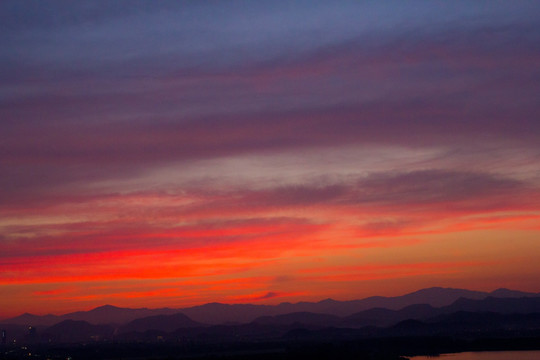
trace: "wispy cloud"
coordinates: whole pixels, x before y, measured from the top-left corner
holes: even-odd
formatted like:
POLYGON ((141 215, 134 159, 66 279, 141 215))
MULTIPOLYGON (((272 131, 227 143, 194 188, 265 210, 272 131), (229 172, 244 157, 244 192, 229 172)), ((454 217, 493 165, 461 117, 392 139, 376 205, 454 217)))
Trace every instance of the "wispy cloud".
MULTIPOLYGON (((380 284, 402 278, 404 288, 429 278, 429 272, 438 272, 441 279, 488 283, 487 266, 443 266, 441 254, 452 255, 448 263, 475 261, 483 246, 487 263, 500 255, 538 257, 538 249, 530 239, 538 230, 540 191, 539 55, 540 26, 538 2, 482 4, 463 1, 436 3, 298 1, 288 4, 269 2, 160 2, 149 7, 145 0, 109 3, 22 2, 8 0, 0 3, 0 283, 21 298, 37 297, 47 305, 46 297, 63 296, 83 305, 130 296, 132 305, 145 294, 164 299, 195 303, 217 297, 234 301, 263 301, 281 297, 289 299, 324 296, 323 286, 300 284, 296 274, 319 265, 385 263, 389 269, 371 271, 380 284), (275 279, 282 277, 291 281, 242 283, 227 290, 224 281, 245 278, 275 279), (106 294, 81 291, 79 283, 114 283, 106 294), (201 285, 184 293, 162 284, 177 279, 201 285), (391 268, 407 262, 433 264, 433 268, 391 268), (122 287, 120 282, 142 281, 144 288, 122 287), (74 283, 73 294, 54 293, 74 283), (512 251, 506 245, 511 238, 519 245, 512 251)), ((504 270, 521 284, 532 284, 539 268, 532 266, 527 275, 514 259, 504 270)), ((317 283, 363 282, 331 267, 317 283)), ((0 307, 16 306, 5 296, 0 307)), ((343 286, 327 290, 343 295, 343 286)))

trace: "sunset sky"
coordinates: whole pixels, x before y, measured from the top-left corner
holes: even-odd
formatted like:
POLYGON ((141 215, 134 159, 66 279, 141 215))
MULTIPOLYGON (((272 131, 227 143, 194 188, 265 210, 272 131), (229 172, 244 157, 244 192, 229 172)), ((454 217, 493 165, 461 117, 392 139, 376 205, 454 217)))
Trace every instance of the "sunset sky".
POLYGON ((59 314, 109 304, 127 307, 182 307, 210 302, 274 304, 284 302, 355 299, 373 295, 393 296, 431 286, 456 287, 490 291, 502 287, 538 292, 540 275, 540 1, 27 1, 5 0, 0 2, 0 319, 25 312, 59 314))

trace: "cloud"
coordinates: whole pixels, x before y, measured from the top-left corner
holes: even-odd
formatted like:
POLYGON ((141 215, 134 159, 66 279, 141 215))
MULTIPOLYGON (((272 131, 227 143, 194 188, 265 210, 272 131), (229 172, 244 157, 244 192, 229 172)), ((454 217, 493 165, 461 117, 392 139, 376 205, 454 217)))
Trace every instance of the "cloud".
POLYGON ((397 204, 404 203, 408 205, 431 203, 448 203, 481 199, 485 197, 502 195, 506 198, 508 193, 525 189, 527 185, 520 181, 491 174, 440 170, 435 169, 394 174, 390 173, 374 174, 358 182, 357 186, 358 192, 358 200, 368 202, 397 204))
POLYGON ((398 264, 387 265, 383 264, 356 266, 339 266, 323 268, 314 268, 303 271, 304 274, 315 274, 302 277, 304 281, 319 281, 323 282, 327 281, 338 282, 371 281, 377 280, 405 278, 424 276, 452 274, 464 272, 471 268, 475 268, 494 264, 485 262, 462 261, 464 262, 445 262, 398 264))
MULTIPOLYGON (((230 220, 210 219, 195 220, 180 227, 173 219, 181 215, 174 211, 168 221, 164 216, 160 222, 144 220, 148 213, 160 210, 152 206, 137 214, 126 214, 118 219, 119 208, 110 209, 110 214, 102 214, 104 220, 89 222, 67 221, 64 215, 47 224, 44 218, 39 224, 38 219, 26 220, 24 224, 5 226, 4 229, 10 236, 0 257, 6 261, 17 258, 24 259, 42 258, 46 260, 49 256, 61 256, 64 263, 70 255, 97 257, 112 252, 134 251, 134 255, 148 248, 159 251, 183 252, 185 254, 197 253, 203 249, 210 252, 214 249, 214 256, 229 256, 231 251, 245 252, 236 248, 252 243, 257 246, 257 239, 262 241, 259 250, 263 252, 265 238, 272 245, 273 238, 275 250, 279 250, 280 238, 292 237, 299 238, 308 237, 324 229, 325 225, 317 224, 302 218, 276 218, 234 217, 230 220)), ((83 213, 89 217, 94 213, 83 213)))
POLYGON ((62 287, 60 288, 55 288, 47 290, 37 291, 33 291, 32 295, 36 296, 45 297, 55 297, 59 295, 62 295, 73 292, 76 290, 80 290, 81 289, 76 289, 72 287, 62 287))
MULTIPOLYGON (((351 2, 296 1, 292 3, 163 1, 150 8, 145 0, 96 5, 92 2, 23 2, 9 0, 0 2, 0 202, 1 281, 13 283, 114 281, 112 273, 126 279, 161 279, 168 276, 217 281, 214 277, 257 276, 275 278, 279 274, 291 274, 316 262, 356 259, 365 253, 384 258, 395 247, 405 252, 429 246, 432 237, 481 229, 536 228, 540 180, 537 169, 540 149, 538 42, 540 38, 539 3, 527 1, 516 6, 455 1, 451 3, 351 2)), ((283 293, 265 283, 242 290, 258 302, 283 293)), ((409 268, 408 275, 427 273, 431 269, 409 268)), ((294 287, 296 278, 275 285, 294 287)), ((222 292, 227 284, 206 283, 222 292)), ((150 287, 139 294, 153 294, 150 287)))
POLYGON ((526 199, 531 196, 536 197, 537 189, 522 181, 493 174, 432 169, 400 173, 388 172, 374 173, 354 180, 325 184, 308 183, 300 185, 278 187, 256 191, 244 191, 232 194, 236 204, 228 205, 212 202, 210 206, 216 208, 223 206, 257 209, 284 207, 328 206, 345 207, 352 206, 369 207, 373 210, 380 209, 402 211, 405 207, 412 211, 429 208, 436 211, 467 210, 472 211, 497 210, 512 207, 530 209, 533 204, 526 199))

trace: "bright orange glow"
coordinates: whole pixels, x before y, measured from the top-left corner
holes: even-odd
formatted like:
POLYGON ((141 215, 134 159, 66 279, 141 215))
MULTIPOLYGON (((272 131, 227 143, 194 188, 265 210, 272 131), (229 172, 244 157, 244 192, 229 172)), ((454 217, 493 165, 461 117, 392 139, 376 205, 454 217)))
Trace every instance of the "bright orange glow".
POLYGON ((18 2, 2 15, 0 86, 0 319, 25 313, 63 313, 105 305, 178 308, 212 302, 275 304, 281 302, 357 299, 374 295, 393 296, 435 286, 491 291, 501 287, 540 293, 540 271, 540 54, 538 50, 538 3, 491 2, 489 7, 454 1, 442 11, 438 2, 424 2, 420 10, 403 2, 368 1, 295 3, 282 8, 281 2, 251 1, 240 7, 221 0, 204 6, 174 2, 122 12, 98 5, 91 11, 73 1, 60 4, 62 17, 41 18, 52 10, 47 2, 18 2))

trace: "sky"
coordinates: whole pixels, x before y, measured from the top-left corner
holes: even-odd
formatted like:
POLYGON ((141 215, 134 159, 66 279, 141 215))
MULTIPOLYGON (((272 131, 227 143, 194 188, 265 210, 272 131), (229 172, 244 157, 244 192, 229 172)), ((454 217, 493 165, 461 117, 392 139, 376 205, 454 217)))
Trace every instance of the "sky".
POLYGON ((122 1, 5 1, 0 2, 0 319, 25 312, 61 314, 108 304, 127 307, 183 307, 212 302, 273 304, 284 302, 357 299, 373 295, 395 296, 433 285, 490 291, 500 287, 539 292, 540 269, 540 1, 122 1))

